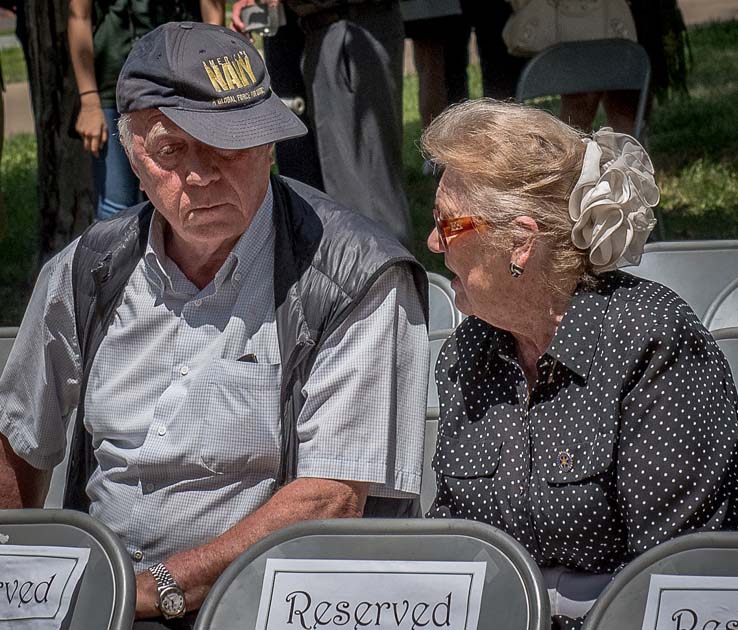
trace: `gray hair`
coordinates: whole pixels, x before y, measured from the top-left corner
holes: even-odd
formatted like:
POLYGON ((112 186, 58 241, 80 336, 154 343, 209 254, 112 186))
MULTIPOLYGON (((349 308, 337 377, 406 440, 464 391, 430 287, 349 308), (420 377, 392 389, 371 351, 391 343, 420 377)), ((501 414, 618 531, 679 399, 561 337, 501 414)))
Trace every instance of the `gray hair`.
POLYGON ((449 108, 434 120, 424 133, 421 140, 423 152, 431 161, 458 176, 460 198, 473 209, 473 213, 495 224, 495 229, 484 232, 491 246, 510 251, 515 240, 528 236, 515 222, 516 217, 528 215, 538 223, 540 235, 551 247, 549 282, 554 288, 560 281, 574 279, 590 287, 595 281, 587 251, 577 249, 571 239, 572 223, 568 211, 568 200, 581 171, 585 147, 582 134, 545 111, 522 105, 484 98, 464 102, 449 108))
POLYGON ((129 156, 132 146, 132 132, 130 128, 131 120, 131 113, 122 113, 119 118, 117 123, 119 140, 125 151, 129 156))

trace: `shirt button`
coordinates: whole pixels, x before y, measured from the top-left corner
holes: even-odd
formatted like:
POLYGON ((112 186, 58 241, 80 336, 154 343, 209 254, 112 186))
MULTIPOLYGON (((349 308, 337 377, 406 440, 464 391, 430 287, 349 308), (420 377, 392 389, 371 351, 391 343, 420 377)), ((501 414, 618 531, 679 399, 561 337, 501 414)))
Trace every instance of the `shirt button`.
POLYGON ((202 305, 202 299, 197 299, 194 301, 195 307, 196 305, 198 307, 202 305))
POLYGON ((147 483, 145 486, 145 491, 148 492, 153 492, 155 488, 154 484, 152 483, 147 483))
POLYGON ((239 273, 235 273, 233 277, 234 281, 236 282, 240 282, 241 278, 241 274, 239 273))
POLYGON ((166 427, 162 425, 161 427, 160 425, 157 432, 159 436, 165 436, 167 432, 167 428, 166 427))
POLYGON ((133 552, 132 557, 136 562, 140 562, 143 558, 143 554, 141 550, 137 550, 133 552))
POLYGON ((180 373, 182 376, 186 376, 189 372, 189 367, 185 365, 180 368, 180 373))

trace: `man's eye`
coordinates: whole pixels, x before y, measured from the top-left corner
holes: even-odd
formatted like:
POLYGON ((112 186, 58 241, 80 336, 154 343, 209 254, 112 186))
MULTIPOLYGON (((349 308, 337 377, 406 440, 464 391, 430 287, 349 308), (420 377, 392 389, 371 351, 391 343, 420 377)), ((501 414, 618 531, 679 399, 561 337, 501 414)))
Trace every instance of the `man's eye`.
POLYGON ((158 154, 163 157, 171 156, 175 154, 179 151, 179 147, 176 145, 164 145, 158 149, 158 154))

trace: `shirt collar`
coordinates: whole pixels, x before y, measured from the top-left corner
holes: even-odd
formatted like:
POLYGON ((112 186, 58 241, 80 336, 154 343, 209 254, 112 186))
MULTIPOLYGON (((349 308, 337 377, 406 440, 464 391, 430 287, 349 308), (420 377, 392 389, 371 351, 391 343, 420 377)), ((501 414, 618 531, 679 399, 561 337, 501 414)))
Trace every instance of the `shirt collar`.
MULTIPOLYGON (((263 200, 247 229, 239 239, 216 274, 213 282, 216 291, 229 277, 238 280, 253 264, 273 235, 273 195, 271 182, 263 200)), ((184 277, 171 259, 166 255, 164 243, 164 229, 166 221, 159 212, 155 211, 150 225, 144 259, 147 272, 150 278, 161 292, 166 290, 179 292, 190 293, 183 285, 188 283, 179 281, 178 275, 184 277)))
POLYGON ((585 380, 588 377, 592 362, 596 352, 605 316, 609 308, 612 295, 610 278, 605 276, 600 286, 592 290, 577 289, 549 346, 546 353, 585 380))

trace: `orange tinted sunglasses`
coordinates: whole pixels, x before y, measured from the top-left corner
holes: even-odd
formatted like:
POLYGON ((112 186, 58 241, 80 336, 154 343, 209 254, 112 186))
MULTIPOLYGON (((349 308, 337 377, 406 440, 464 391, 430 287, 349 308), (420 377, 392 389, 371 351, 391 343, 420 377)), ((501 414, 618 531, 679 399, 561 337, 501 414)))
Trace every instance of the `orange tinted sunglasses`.
POLYGON ((433 214, 435 223, 435 227, 440 239, 444 251, 448 251, 449 238, 459 235, 465 232, 476 229, 480 226, 489 225, 489 223, 473 216, 468 216, 454 217, 446 219, 441 218, 438 210, 434 207, 433 214))

